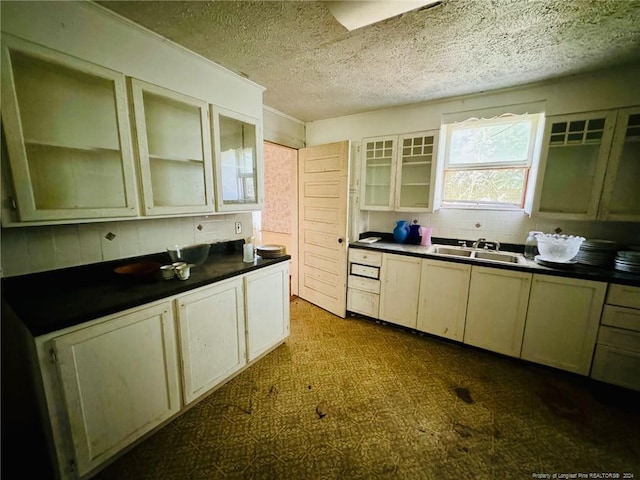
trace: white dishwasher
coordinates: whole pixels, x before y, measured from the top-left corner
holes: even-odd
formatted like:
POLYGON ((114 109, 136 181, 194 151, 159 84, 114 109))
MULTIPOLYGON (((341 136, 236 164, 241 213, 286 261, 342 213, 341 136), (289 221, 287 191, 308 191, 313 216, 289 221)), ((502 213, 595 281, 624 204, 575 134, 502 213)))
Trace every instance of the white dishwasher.
POLYGON ((591 373, 591 378, 635 390, 640 390, 640 287, 610 284, 601 319, 591 373))

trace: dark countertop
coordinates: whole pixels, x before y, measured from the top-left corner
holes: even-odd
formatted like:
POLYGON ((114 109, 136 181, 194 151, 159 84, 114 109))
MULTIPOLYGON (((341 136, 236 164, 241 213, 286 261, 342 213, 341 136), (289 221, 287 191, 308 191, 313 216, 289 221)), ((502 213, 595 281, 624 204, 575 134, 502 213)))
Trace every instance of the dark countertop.
MULTIPOLYGON (((640 286, 640 275, 611 269, 578 264, 570 265, 562 269, 549 268, 538 264, 534 261, 528 260, 524 263, 518 264, 494 262, 486 260, 473 259, 437 254, 428 252, 428 247, 394 243, 387 238, 372 244, 357 242, 350 243, 349 248, 363 249, 439 260, 495 268, 574 278, 635 286, 640 286)), ((434 244, 449 245, 456 245, 456 243, 442 239, 442 244, 438 239, 434 239, 434 244)), ((506 252, 521 253, 517 247, 510 250, 500 248, 506 252)))
POLYGON ((230 245, 225 249, 213 249, 205 263, 191 268, 190 278, 186 280, 173 279, 163 280, 159 272, 149 280, 137 280, 122 277, 112 271, 114 267, 138 261, 156 261, 162 264, 171 263, 167 254, 157 254, 133 259, 129 259, 6 278, 2 280, 2 298, 35 337, 104 316, 176 295, 200 287, 291 259, 289 255, 273 259, 266 259, 256 256, 253 263, 243 263, 241 247, 230 245))

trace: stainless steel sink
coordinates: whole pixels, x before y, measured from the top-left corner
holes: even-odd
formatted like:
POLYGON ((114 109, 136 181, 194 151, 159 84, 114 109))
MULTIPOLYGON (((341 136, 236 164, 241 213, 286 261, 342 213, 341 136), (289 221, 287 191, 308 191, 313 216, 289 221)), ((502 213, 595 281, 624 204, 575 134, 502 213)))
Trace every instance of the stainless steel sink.
POLYGON ((473 252, 469 250, 465 250, 457 248, 443 247, 434 247, 433 253, 437 254, 455 256, 466 257, 470 257, 473 252))
POLYGON ((508 252, 491 251, 452 246, 441 246, 435 245, 429 253, 432 253, 441 255, 459 257, 495 262, 511 264, 517 264, 526 263, 521 255, 508 252))
POLYGON ((481 251, 475 251, 472 258, 508 263, 519 263, 519 256, 515 255, 504 253, 491 252, 481 251))

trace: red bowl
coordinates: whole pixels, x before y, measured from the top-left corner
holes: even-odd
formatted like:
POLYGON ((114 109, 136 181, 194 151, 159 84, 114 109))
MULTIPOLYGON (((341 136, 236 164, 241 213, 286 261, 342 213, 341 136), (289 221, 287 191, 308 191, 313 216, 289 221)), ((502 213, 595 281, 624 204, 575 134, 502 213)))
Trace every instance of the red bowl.
POLYGON ((128 264, 120 266, 114 269, 114 272, 127 278, 143 279, 153 277, 160 268, 160 263, 154 262, 138 262, 136 263, 128 264))

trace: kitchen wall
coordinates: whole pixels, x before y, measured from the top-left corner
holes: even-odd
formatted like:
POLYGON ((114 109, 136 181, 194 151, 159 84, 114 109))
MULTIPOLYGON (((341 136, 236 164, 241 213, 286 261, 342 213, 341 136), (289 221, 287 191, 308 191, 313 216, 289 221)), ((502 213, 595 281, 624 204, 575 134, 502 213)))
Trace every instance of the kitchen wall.
POLYGON ((166 251, 166 247, 172 245, 204 242, 211 243, 233 240, 240 240, 252 233, 252 220, 251 213, 220 215, 95 223, 30 227, 5 228, 1 229, 1 251, 2 273, 5 277, 113 260, 122 259, 166 251), (235 222, 242 222, 242 234, 235 234, 235 222))
POLYGON ((303 122, 267 106, 263 108, 263 136, 265 141, 269 141, 277 144, 297 149, 305 147, 305 127, 303 122))
MULTIPOLYGON (((443 115, 452 113, 504 107, 509 112, 509 105, 543 102, 546 115, 551 115, 620 108, 640 104, 640 89, 636 87, 640 72, 640 65, 633 65, 585 75, 576 76, 515 88, 381 110, 307 123, 306 128, 307 145, 316 145, 348 139, 352 141, 351 176, 352 191, 359 191, 361 161, 359 147, 364 137, 414 132, 440 128, 443 115)), ((640 223, 555 221, 531 218, 523 212, 485 211, 442 209, 432 214, 420 214, 360 211, 359 215, 351 215, 350 238, 356 238, 360 232, 369 231, 391 232, 397 220, 417 220, 421 225, 434 227, 433 236, 474 240, 483 237, 510 243, 524 243, 528 230, 551 232, 558 228, 569 234, 577 234, 592 238, 607 238, 630 244, 640 244, 640 223)), ((357 204, 359 199, 355 194, 351 200, 357 204)), ((355 204, 353 211, 359 210, 355 204)))
POLYGON ((392 232, 397 220, 417 220, 420 225, 434 228, 431 236, 469 240, 475 240, 481 237, 506 243, 524 244, 528 232, 534 230, 552 233, 559 227, 563 233, 583 236, 587 238, 594 238, 615 240, 623 244, 640 245, 640 223, 606 222, 562 221, 531 218, 522 212, 478 211, 466 210, 444 209, 430 214, 423 214, 392 212, 369 212, 367 221, 362 222, 360 231, 371 231, 392 232))

